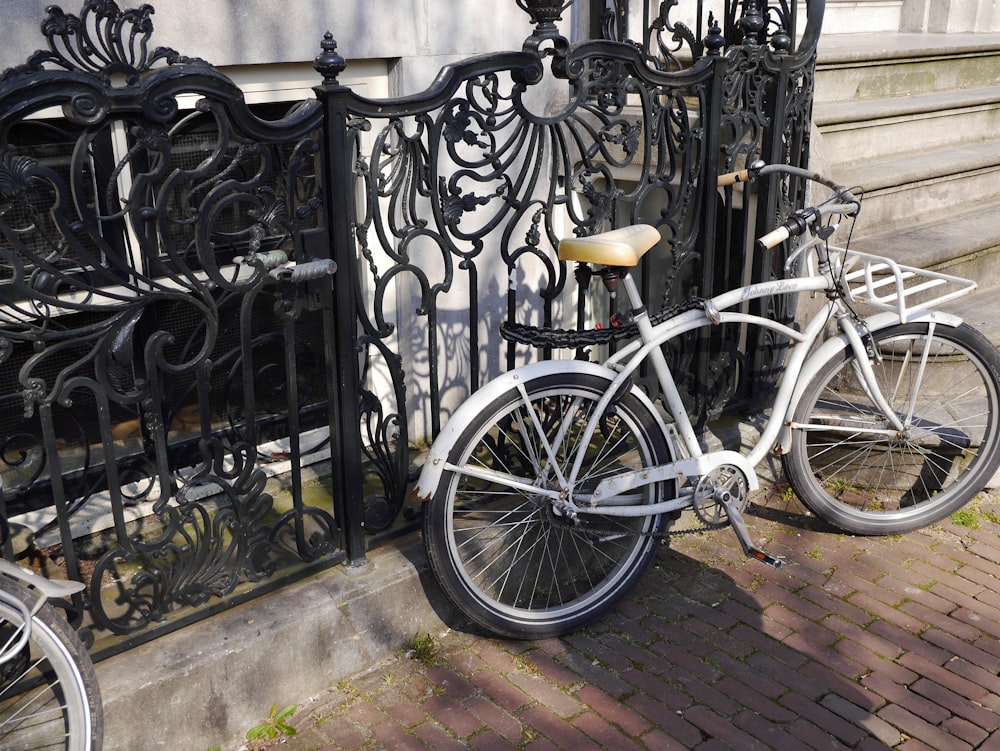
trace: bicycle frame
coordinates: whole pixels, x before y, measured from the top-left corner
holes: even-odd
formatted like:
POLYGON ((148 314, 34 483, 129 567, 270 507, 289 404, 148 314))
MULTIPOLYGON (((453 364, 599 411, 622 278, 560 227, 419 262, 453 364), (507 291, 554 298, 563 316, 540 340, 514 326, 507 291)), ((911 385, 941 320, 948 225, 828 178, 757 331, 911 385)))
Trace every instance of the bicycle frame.
MULTIPOLYGON (((514 387, 528 400, 524 384, 533 377, 571 368, 603 376, 610 382, 585 428, 583 443, 597 430, 602 415, 623 390, 643 362, 649 361, 659 381, 665 403, 675 423, 660 423, 674 460, 658 466, 627 472, 603 480, 590 496, 573 493, 583 458, 578 456, 568 476, 558 476, 558 489, 538 487, 504 476, 507 486, 559 501, 567 513, 633 517, 661 514, 688 508, 692 504, 693 488, 685 487, 675 498, 652 504, 637 504, 626 492, 657 482, 674 481, 684 487, 688 478, 704 476, 723 466, 734 466, 744 475, 750 492, 759 488, 755 468, 772 449, 787 453, 792 429, 786 418, 794 410, 805 384, 836 355, 848 348, 855 354, 862 378, 873 399, 893 423, 893 430, 900 430, 904 423, 888 405, 876 382, 859 324, 867 334, 908 320, 958 327, 961 318, 925 307, 904 308, 902 288, 895 304, 881 302, 894 296, 869 294, 882 311, 857 323, 837 281, 847 261, 847 251, 827 247, 822 239, 812 238, 789 259, 789 264, 819 248, 826 258, 814 273, 807 262, 807 275, 743 286, 720 294, 705 302, 705 308, 686 311, 653 326, 630 273, 621 280, 633 309, 643 311, 634 318, 641 336, 600 365, 575 360, 539 362, 508 372, 468 398, 434 442, 413 494, 415 498, 430 499, 445 471, 460 472, 486 480, 498 478, 496 472, 450 464, 447 457, 462 425, 499 393, 514 387), (733 450, 704 451, 686 411, 661 347, 673 338, 702 327, 729 323, 751 323, 774 331, 793 342, 771 412, 756 445, 745 455, 733 450), (767 318, 731 309, 753 299, 781 294, 794 295, 823 293, 827 298, 801 331, 767 318), (817 346, 829 321, 836 321, 841 332, 817 346), (828 257, 842 253, 841 262, 831 269, 828 257)), ((975 286, 956 277, 920 271, 933 277, 935 284, 942 281, 964 283, 958 292, 938 298, 947 299, 970 292, 975 286)), ((899 266, 883 259, 851 252, 851 256, 888 264, 898 278, 899 266)), ((869 287, 880 288, 867 266, 858 273, 869 287)), ((545 450, 552 466, 561 434, 545 450)))
MULTIPOLYGON (((643 516, 684 508, 690 501, 683 497, 661 504, 615 505, 614 499, 626 491, 648 484, 705 475, 723 465, 734 465, 744 474, 750 490, 757 490, 756 467, 776 445, 781 454, 791 433, 786 418, 794 410, 803 384, 835 354, 848 346, 855 355, 863 383, 872 398, 893 425, 886 433, 902 430, 909 414, 901 420, 882 394, 873 371, 862 334, 842 296, 830 295, 801 331, 770 319, 729 309, 754 299, 781 294, 796 295, 837 290, 834 273, 828 270, 817 274, 748 285, 723 293, 705 302, 705 310, 691 310, 653 326, 644 311, 635 318, 641 336, 603 363, 617 374, 596 407, 584 434, 586 438, 596 430, 601 416, 642 363, 648 360, 656 373, 665 403, 674 419, 673 430, 666 430, 675 452, 675 461, 660 466, 623 473, 602 481, 590 497, 573 496, 575 511, 615 516, 643 516), (746 455, 731 451, 704 451, 682 402, 661 346, 671 339, 698 328, 729 323, 747 323, 771 329, 794 343, 785 361, 785 370, 769 415, 754 447, 746 455), (842 335, 827 341, 834 345, 810 354, 830 320, 836 321, 842 335)), ((927 320, 932 325, 959 326, 961 318, 927 310, 909 316, 907 320, 927 320)), ((885 313, 863 321, 867 333, 902 322, 899 314, 885 313)), ((626 274, 622 281, 633 308, 641 309, 642 301, 631 275, 626 274)), ((583 459, 579 456, 567 481, 573 488, 583 459)))
MULTIPOLYGON (((674 419, 674 430, 668 430, 678 460, 661 466, 620 474, 599 483, 588 506, 580 506, 580 512, 596 511, 599 506, 601 513, 626 516, 662 512, 653 510, 659 504, 607 509, 608 500, 624 491, 647 484, 704 475, 724 464, 734 464, 745 475, 752 491, 757 488, 755 467, 763 458, 776 438, 784 417, 791 404, 792 391, 808 351, 819 337, 834 307, 834 301, 828 301, 802 332, 778 322, 747 313, 731 312, 727 309, 753 299, 779 294, 796 294, 826 290, 830 286, 826 277, 816 276, 746 286, 720 294, 706 303, 706 310, 691 310, 652 327, 645 312, 635 319, 642 338, 626 346, 604 364, 618 373, 595 410, 595 415, 585 430, 587 437, 597 428, 598 418, 610 404, 612 399, 644 361, 648 360, 657 376, 665 404, 674 419), (757 445, 746 455, 731 451, 703 452, 696 432, 685 410, 661 346, 673 338, 702 327, 727 323, 751 323, 771 329, 795 342, 786 360, 786 372, 779 389, 772 413, 757 445)), ((639 296, 630 276, 625 277, 623 284, 630 298, 639 296)), ((580 456, 568 481, 572 486, 580 467, 580 456)), ((853 336, 863 348, 857 331, 848 331, 848 337, 853 336)))

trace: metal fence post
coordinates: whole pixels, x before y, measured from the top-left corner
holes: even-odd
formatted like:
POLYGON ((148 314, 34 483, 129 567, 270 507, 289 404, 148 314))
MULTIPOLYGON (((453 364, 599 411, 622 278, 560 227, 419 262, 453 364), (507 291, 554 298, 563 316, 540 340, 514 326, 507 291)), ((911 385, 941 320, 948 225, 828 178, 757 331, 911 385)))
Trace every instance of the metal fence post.
POLYGON ((330 245, 330 256, 338 264, 331 287, 325 286, 319 294, 332 296, 333 319, 326 318, 325 338, 329 402, 332 474, 335 511, 344 538, 343 545, 351 568, 367 564, 364 525, 364 507, 362 455, 360 428, 360 376, 358 369, 357 288, 354 282, 358 272, 352 230, 354 180, 348 134, 349 117, 345 99, 352 91, 339 83, 338 77, 346 68, 346 61, 336 53, 336 42, 328 31, 322 42, 323 52, 315 59, 314 67, 323 77, 322 84, 313 88, 323 107, 323 127, 320 157, 323 171, 322 192, 330 245))
MULTIPOLYGON (((716 176, 720 172, 721 125, 724 108, 724 92, 728 61, 722 53, 725 41, 718 26, 713 26, 705 39, 706 57, 713 62, 712 76, 708 84, 704 105, 705 109, 700 115, 704 130, 704 154, 699 186, 701 211, 698 217, 698 243, 702 250, 701 285, 698 295, 707 298, 725 289, 726 277, 719 271, 729 263, 726 247, 718 247, 717 237, 719 197, 716 176)), ((711 386, 713 379, 709 371, 713 348, 718 337, 716 332, 705 330, 699 332, 699 355, 695 364, 698 411, 697 420, 707 420, 712 401, 711 386)))
MULTIPOLYGON (((810 152, 810 133, 817 40, 823 17, 824 3, 814 1, 809 4, 809 22, 798 51, 794 51, 794 37, 783 27, 772 34, 767 47, 759 47, 752 52, 769 73, 762 83, 765 121, 769 124, 762 137, 760 158, 769 163, 786 163, 801 167, 808 167, 810 152)), ((749 394, 753 403, 765 402, 775 387, 784 358, 781 351, 788 344, 774 342, 764 330, 752 331, 749 364, 749 394)), ((790 181, 783 187, 781 176, 775 175, 759 184, 756 227, 769 227, 795 208, 805 205, 806 181, 790 181)), ((753 278, 759 282, 783 277, 788 248, 780 247, 753 257, 753 278)), ((777 296, 773 299, 754 302, 760 313, 789 323, 795 319, 796 300, 777 296)), ((764 20, 758 16, 757 31, 764 27, 764 20)))

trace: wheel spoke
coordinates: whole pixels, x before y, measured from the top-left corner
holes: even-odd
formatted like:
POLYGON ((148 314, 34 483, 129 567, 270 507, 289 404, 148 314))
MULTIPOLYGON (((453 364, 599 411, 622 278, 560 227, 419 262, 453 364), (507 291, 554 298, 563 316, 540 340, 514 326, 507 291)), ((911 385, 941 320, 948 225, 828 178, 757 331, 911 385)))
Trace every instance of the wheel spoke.
MULTIPOLYGON (((446 591, 467 615, 482 625, 504 635, 560 633, 605 611, 628 589, 656 551, 655 541, 644 533, 657 527, 657 517, 618 519, 585 515, 572 519, 566 498, 583 504, 602 479, 670 459, 664 438, 654 418, 636 398, 627 395, 615 405, 614 415, 594 412, 608 381, 581 375, 579 384, 560 375, 515 387, 462 436, 448 466, 446 495, 433 499, 424 518, 431 565, 446 591), (563 487, 573 476, 573 466, 579 467, 572 487, 563 487)), ((654 502, 671 482, 637 488, 629 493, 635 503, 654 502)))
POLYGON ((991 344, 970 329, 910 323, 874 334, 883 359, 871 363, 881 391, 895 412, 885 416, 871 401, 851 355, 845 356, 806 387, 792 420, 793 450, 784 461, 789 477, 803 501, 817 514, 848 530, 868 533, 907 531, 935 521, 964 503, 985 484, 1000 460, 998 449, 998 397, 997 356, 991 344))
POLYGON ((17 603, 35 603, 37 598, 6 577, 0 575, 0 644, 6 644, 0 664, 0 747, 6 751, 38 751, 45 749, 76 751, 99 748, 103 725, 100 701, 92 666, 83 646, 66 621, 48 604, 43 604, 30 618, 30 637, 23 642, 13 637, 24 628, 27 612, 17 603))

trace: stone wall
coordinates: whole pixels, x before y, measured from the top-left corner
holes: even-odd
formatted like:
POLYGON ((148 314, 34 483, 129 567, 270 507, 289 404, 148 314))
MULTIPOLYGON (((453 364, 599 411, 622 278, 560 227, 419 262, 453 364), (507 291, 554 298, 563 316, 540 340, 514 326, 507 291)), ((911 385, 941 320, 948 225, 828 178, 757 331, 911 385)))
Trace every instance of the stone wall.
MULTIPOLYGON (((421 91, 431 82, 443 64, 477 54, 519 49, 532 29, 527 15, 511 0, 284 0, 151 0, 155 9, 153 45, 172 47, 184 55, 202 58, 218 67, 311 62, 319 52, 323 33, 329 30, 338 42, 338 50, 347 60, 387 60, 393 78, 393 96, 421 91)), ((19 0, 5 6, 0 48, 0 69, 23 63, 44 41, 38 28, 53 0, 19 0)), ((60 5, 66 13, 79 14, 83 3, 76 0, 65 0, 60 5)), ((120 8, 138 7, 144 0, 117 0, 120 8)), ((563 32, 570 34, 573 12, 567 10, 563 32)))

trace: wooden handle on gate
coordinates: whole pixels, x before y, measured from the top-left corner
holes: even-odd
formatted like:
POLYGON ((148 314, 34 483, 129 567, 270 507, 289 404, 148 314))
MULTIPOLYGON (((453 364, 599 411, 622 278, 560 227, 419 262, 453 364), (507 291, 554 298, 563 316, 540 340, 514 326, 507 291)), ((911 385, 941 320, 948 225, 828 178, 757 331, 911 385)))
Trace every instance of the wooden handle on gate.
POLYGON ((748 182, 751 178, 750 172, 747 168, 739 171, 730 173, 723 174, 718 176, 718 187, 726 187, 739 183, 748 182))

